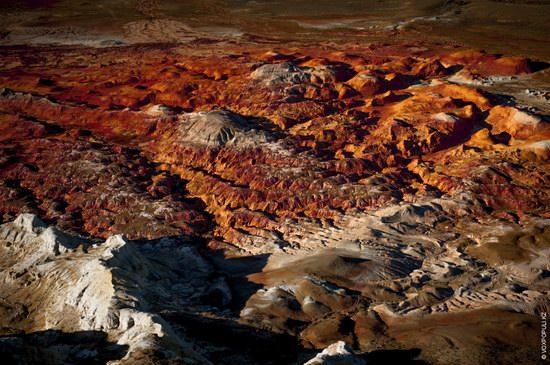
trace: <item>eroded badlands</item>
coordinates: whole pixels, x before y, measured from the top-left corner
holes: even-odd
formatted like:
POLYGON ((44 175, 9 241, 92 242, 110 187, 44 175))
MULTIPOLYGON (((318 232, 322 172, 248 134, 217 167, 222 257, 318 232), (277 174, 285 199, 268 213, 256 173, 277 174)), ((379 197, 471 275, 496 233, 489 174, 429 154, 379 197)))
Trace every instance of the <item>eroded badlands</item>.
POLYGON ((210 50, 143 45, 106 48, 3 48, 0 60, 0 209, 0 310, 2 329, 0 351, 15 362, 163 363, 224 364, 331 364, 336 358, 351 364, 423 361, 433 364, 536 364, 539 358, 539 314, 549 310, 550 198, 550 129, 543 89, 517 98, 498 92, 498 86, 508 82, 531 84, 549 65, 525 59, 441 46, 370 44, 352 51, 329 47, 270 50, 266 48, 210 50))

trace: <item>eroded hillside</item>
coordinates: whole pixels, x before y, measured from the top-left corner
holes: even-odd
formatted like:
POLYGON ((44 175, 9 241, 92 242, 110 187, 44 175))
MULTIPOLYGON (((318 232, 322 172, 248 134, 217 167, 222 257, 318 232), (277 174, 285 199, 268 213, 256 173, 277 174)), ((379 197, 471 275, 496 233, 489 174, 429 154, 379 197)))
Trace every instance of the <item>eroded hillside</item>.
POLYGON ((417 358, 430 363, 537 363, 539 314, 548 310, 550 229, 550 206, 548 94, 543 85, 548 65, 518 57, 508 57, 452 47, 409 43, 347 47, 320 46, 271 50, 262 47, 196 48, 143 45, 106 48, 5 48, 0 58, 0 205, 1 228, 0 306, 5 344, 20 363, 42 357, 53 363, 88 358, 126 362, 172 360, 187 363, 304 363, 322 349, 342 339, 350 346, 334 345, 314 361, 321 361, 334 352, 358 362, 417 358), (56 349, 67 345, 63 332, 77 332, 84 340, 69 353, 56 349), (89 354, 95 348, 104 348, 105 359, 89 354), (278 344, 289 351, 278 351, 269 344, 278 344))

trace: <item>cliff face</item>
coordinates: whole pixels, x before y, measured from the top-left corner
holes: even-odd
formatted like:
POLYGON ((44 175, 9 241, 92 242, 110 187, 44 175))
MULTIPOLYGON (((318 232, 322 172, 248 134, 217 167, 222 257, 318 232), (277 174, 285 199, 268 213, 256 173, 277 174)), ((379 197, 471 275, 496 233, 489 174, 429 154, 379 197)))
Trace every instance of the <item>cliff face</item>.
MULTIPOLYGON (((6 221, 31 219, 19 213, 33 213, 56 228, 98 239, 123 233, 138 246, 143 241, 184 235, 197 244, 212 270, 228 278, 228 283, 205 275, 204 281, 221 287, 219 293, 185 294, 206 297, 211 312, 235 319, 242 325, 294 336, 305 347, 322 348, 342 339, 364 353, 380 347, 420 347, 429 361, 457 363, 471 346, 470 363, 485 355, 491 340, 503 344, 502 359, 517 350, 522 358, 531 361, 536 340, 526 328, 512 335, 495 332, 490 316, 501 318, 508 326, 535 326, 536 314, 548 306, 548 249, 550 125, 545 117, 491 91, 491 85, 503 80, 528 78, 542 66, 526 59, 450 49, 421 52, 411 51, 412 45, 390 47, 373 45, 352 52, 312 49, 244 52, 237 48, 210 55, 184 49, 137 46, 99 49, 71 48, 43 50, 15 49, 0 59, 0 217, 6 221), (215 253, 220 249, 229 257, 271 257, 262 265, 246 270, 215 253), (467 336, 454 329, 457 320, 472 328, 467 336), (474 336, 491 337, 473 346, 474 336)), ((10 320, 8 325, 21 330, 101 330, 119 334, 128 330, 108 319, 133 306, 122 300, 119 307, 101 306, 107 313, 94 314, 83 298, 64 300, 72 309, 92 322, 67 324, 40 320, 45 313, 55 317, 59 307, 27 309, 25 318, 10 320)), ((174 272, 162 272, 156 260, 122 269, 122 277, 167 275, 174 285, 191 275, 174 263, 174 272), (146 265, 147 273, 136 270, 146 265)), ((7 260, 0 274, 6 276, 17 259, 28 254, 11 228, 3 228, 7 260)), ((140 305, 140 312, 172 318, 166 312, 196 311, 195 303, 140 305)), ((34 283, 61 281, 71 287, 82 273, 72 273, 71 264, 57 257, 53 262, 67 272, 38 278, 34 283)), ((87 253, 61 253, 83 264, 94 262, 113 239, 87 253)), ((24 283, 10 282, 7 302, 23 301, 28 308, 43 300, 37 297, 18 298, 16 292, 24 283)), ((137 287, 146 303, 155 299, 146 282, 125 288, 137 287)), ((111 304, 117 285, 97 291, 111 304)), ((201 355, 187 352, 194 360, 214 355, 207 348, 201 355)), ((110 266, 101 260, 101 269, 89 269, 98 276, 110 266)), ((35 245, 44 233, 32 238, 26 245, 35 245)), ((32 262, 26 270, 36 270, 42 263, 32 262)), ((118 345, 141 343, 118 339, 118 345)), ((54 288, 43 295, 57 296, 54 288)), ((176 298, 168 288, 165 297, 176 298)))

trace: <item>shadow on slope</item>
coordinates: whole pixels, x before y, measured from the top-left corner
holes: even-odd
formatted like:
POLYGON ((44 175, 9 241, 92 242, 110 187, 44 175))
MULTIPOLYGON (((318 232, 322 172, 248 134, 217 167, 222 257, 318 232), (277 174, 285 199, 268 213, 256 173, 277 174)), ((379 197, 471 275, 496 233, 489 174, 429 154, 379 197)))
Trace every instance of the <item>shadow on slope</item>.
POLYGON ((100 331, 82 331, 69 333, 56 330, 47 330, 36 332, 18 334, 0 337, 0 356, 3 364, 29 365, 34 364, 74 364, 89 365, 104 364, 112 360, 119 360, 124 357, 127 351, 128 347, 107 341, 107 333, 100 331))

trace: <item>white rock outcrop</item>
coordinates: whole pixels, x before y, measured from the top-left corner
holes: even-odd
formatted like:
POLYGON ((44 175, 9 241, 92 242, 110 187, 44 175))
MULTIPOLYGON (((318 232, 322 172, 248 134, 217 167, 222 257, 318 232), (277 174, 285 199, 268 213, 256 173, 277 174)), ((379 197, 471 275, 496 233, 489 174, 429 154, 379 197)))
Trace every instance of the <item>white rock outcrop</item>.
POLYGON ((268 142, 270 139, 266 132, 255 129, 244 119, 238 115, 226 110, 216 110, 208 112, 203 111, 184 114, 180 116, 180 122, 178 130, 178 141, 191 144, 212 148, 220 148, 225 146, 242 147, 249 147, 268 142))
MULTIPOLYGON (((0 263, 0 290, 6 303, 25 305, 27 317, 15 319, 6 325, 29 332, 48 330, 59 330, 64 332, 91 331, 103 331, 118 344, 127 346, 128 350, 124 359, 131 357, 134 352, 149 349, 161 349, 178 355, 195 364, 209 364, 207 360, 193 351, 190 344, 175 333, 167 322, 151 309, 156 294, 148 292, 154 287, 166 296, 172 295, 168 289, 159 284, 155 286, 151 282, 152 273, 165 273, 167 283, 185 279, 165 266, 150 260, 136 245, 121 235, 112 236, 102 243, 92 245, 84 238, 66 234, 53 227, 49 227, 34 214, 22 214, 13 222, 0 225, 0 255, 4 258, 0 263)), ((194 281, 207 281, 194 271, 186 280, 197 285, 194 281)), ((173 255, 182 260, 181 252, 173 255)))
POLYGON ((367 362, 354 354, 346 343, 342 341, 338 341, 324 349, 321 353, 317 354, 314 358, 305 363, 304 365, 367 365, 367 362))

